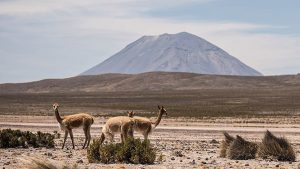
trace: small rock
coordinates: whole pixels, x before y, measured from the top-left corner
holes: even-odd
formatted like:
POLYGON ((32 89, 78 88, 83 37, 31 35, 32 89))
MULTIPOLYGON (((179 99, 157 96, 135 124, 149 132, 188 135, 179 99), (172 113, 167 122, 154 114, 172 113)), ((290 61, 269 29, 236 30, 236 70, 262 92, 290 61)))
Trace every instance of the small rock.
POLYGON ((219 143, 217 140, 213 139, 209 142, 212 144, 216 144, 219 143))
POLYGON ((79 163, 83 163, 83 161, 84 160, 80 159, 75 162, 79 163))
POLYGON ((191 163, 192 165, 196 164, 194 159, 191 163))
POLYGON ((4 165, 10 165, 10 161, 6 162, 5 161, 4 165))
POLYGON ((200 162, 203 164, 208 164, 204 161, 200 162))
POLYGON ((175 158, 173 157, 171 157, 171 160, 175 160, 175 158))
POLYGON ((187 159, 190 159, 190 157, 187 157, 187 159))
POLYGON ((239 163, 239 161, 234 161, 237 163, 239 163))
POLYGON ((182 162, 182 160, 179 161, 182 162))
POLYGON ((245 163, 245 166, 249 166, 248 162, 246 165, 245 163))
POLYGON ((205 158, 205 160, 208 160, 208 158, 205 158))
POLYGON ((274 167, 279 167, 279 164, 278 164, 274 167))
POLYGON ((46 155, 50 157, 51 155, 52 157, 52 153, 50 152, 46 153, 46 155))

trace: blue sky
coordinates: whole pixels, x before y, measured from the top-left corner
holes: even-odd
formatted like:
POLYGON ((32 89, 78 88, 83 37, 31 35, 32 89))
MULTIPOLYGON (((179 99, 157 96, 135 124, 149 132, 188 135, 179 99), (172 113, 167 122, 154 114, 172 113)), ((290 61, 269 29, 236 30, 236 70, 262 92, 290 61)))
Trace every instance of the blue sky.
POLYGON ((34 0, 0 0, 0 57, 1 61, 0 74, 0 83, 15 82, 24 82, 49 78, 61 78, 74 76, 99 63, 120 50, 129 43, 144 35, 154 35, 166 33, 175 33, 185 31, 198 35, 215 44, 245 63, 266 75, 295 74, 300 72, 300 13, 297 9, 300 5, 300 1, 294 0, 181 0, 174 1, 170 0, 118 0, 103 1, 99 0, 82 1, 76 0, 46 0, 42 1, 34 0))

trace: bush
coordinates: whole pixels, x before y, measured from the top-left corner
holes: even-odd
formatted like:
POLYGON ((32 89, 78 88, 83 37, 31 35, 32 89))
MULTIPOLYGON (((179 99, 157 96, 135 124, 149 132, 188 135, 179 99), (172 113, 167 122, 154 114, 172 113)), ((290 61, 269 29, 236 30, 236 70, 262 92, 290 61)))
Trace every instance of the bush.
POLYGON ((42 147, 53 148, 54 146, 54 135, 47 133, 43 133, 38 131, 37 134, 27 131, 14 130, 8 129, 2 129, 4 130, 0 130, 0 148, 13 148, 18 147, 27 148, 30 146, 37 148, 35 147, 42 147))
POLYGON ((271 132, 267 130, 261 144, 259 145, 258 156, 264 159, 269 158, 275 158, 279 161, 295 161, 296 157, 295 158, 295 153, 292 146, 290 144, 286 139, 282 137, 278 138, 271 133, 271 132))
POLYGON ((243 160, 254 159, 256 154, 257 150, 258 147, 256 143, 253 143, 245 140, 241 137, 237 135, 235 139, 231 142, 227 150, 227 158, 237 160, 243 160))
POLYGON ((112 143, 104 145, 100 145, 100 140, 98 139, 93 141, 93 142, 90 146, 87 151, 87 156, 90 163, 96 163, 100 162, 106 164, 119 162, 123 163, 146 164, 153 164, 155 160, 156 156, 156 151, 151 145, 149 140, 146 140, 142 141, 139 139, 129 138, 123 143, 115 143, 117 144, 112 143))
POLYGON ((101 147, 100 143, 100 139, 94 139, 92 143, 89 146, 87 150, 87 157, 89 161, 89 163, 96 163, 100 161, 101 160, 100 157, 100 145, 101 147))
POLYGON ((230 144, 235 138, 227 133, 228 132, 224 132, 225 140, 222 141, 221 144, 220 157, 224 158, 226 157, 226 153, 228 148, 230 144))

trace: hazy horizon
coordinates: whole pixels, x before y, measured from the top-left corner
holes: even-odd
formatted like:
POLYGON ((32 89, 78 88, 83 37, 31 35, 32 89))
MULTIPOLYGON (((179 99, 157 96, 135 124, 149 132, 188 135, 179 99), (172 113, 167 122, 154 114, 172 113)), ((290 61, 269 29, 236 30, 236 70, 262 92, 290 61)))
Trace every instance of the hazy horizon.
POLYGON ((296 8, 300 5, 299 1, 291 1, 270 0, 262 1, 256 0, 252 1, 240 0, 227 1, 221 0, 202 0, 198 1, 192 0, 185 1, 181 0, 175 2, 170 0, 162 1, 131 0, 119 1, 81 1, 77 0, 71 1, 66 0, 60 1, 41 1, 31 0, 27 1, 16 0, 12 1, 0 1, 0 55, 2 63, 0 70, 0 83, 6 83, 27 82, 51 78, 63 78, 75 76, 103 61, 143 35, 156 35, 167 33, 189 32, 205 39, 223 49, 233 56, 265 75, 275 75, 296 74, 300 73, 300 23, 296 21, 300 19, 300 11, 296 8))

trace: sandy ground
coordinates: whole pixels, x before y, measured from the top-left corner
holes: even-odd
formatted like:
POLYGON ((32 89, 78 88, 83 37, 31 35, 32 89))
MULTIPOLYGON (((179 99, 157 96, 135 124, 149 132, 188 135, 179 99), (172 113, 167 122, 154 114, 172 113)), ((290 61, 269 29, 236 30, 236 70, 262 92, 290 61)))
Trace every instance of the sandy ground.
MULTIPOLYGON (((300 124, 300 117, 274 117, 241 119, 237 118, 207 118, 197 119, 189 118, 163 119, 162 123, 150 137, 151 142, 158 151, 158 155, 163 154, 163 162, 156 161, 154 165, 111 164, 110 165, 100 164, 89 164, 86 155, 86 150, 81 149, 84 139, 82 130, 78 129, 74 131, 76 147, 75 151, 71 149, 71 142, 68 138, 66 149, 62 150, 60 148, 62 144, 62 138, 56 140, 56 149, 39 148, 19 149, 0 149, 0 168, 22 168, 22 164, 21 160, 27 157, 33 157, 37 156, 53 160, 57 163, 62 163, 72 166, 77 165, 78 168, 151 168, 155 169, 162 168, 300 168, 300 124), (296 162, 291 163, 266 160, 261 159, 247 160, 231 160, 219 157, 219 149, 220 143, 223 138, 222 132, 226 131, 233 135, 239 134, 248 140, 259 142, 262 139, 264 132, 268 129, 278 136, 284 136, 291 142, 297 154, 296 162), (174 152, 181 152, 182 157, 177 157, 174 152)), ((0 115, 0 129, 8 128, 26 130, 48 132, 58 131, 59 129, 57 124, 52 116, 16 116, 0 115)), ((101 128, 106 119, 102 118, 97 118, 91 131, 93 139, 99 137, 101 133, 101 128)), ((137 134, 136 137, 142 137, 137 134)), ((120 141, 118 137, 116 141, 120 141)), ((64 132, 60 131, 61 135, 64 132)))

